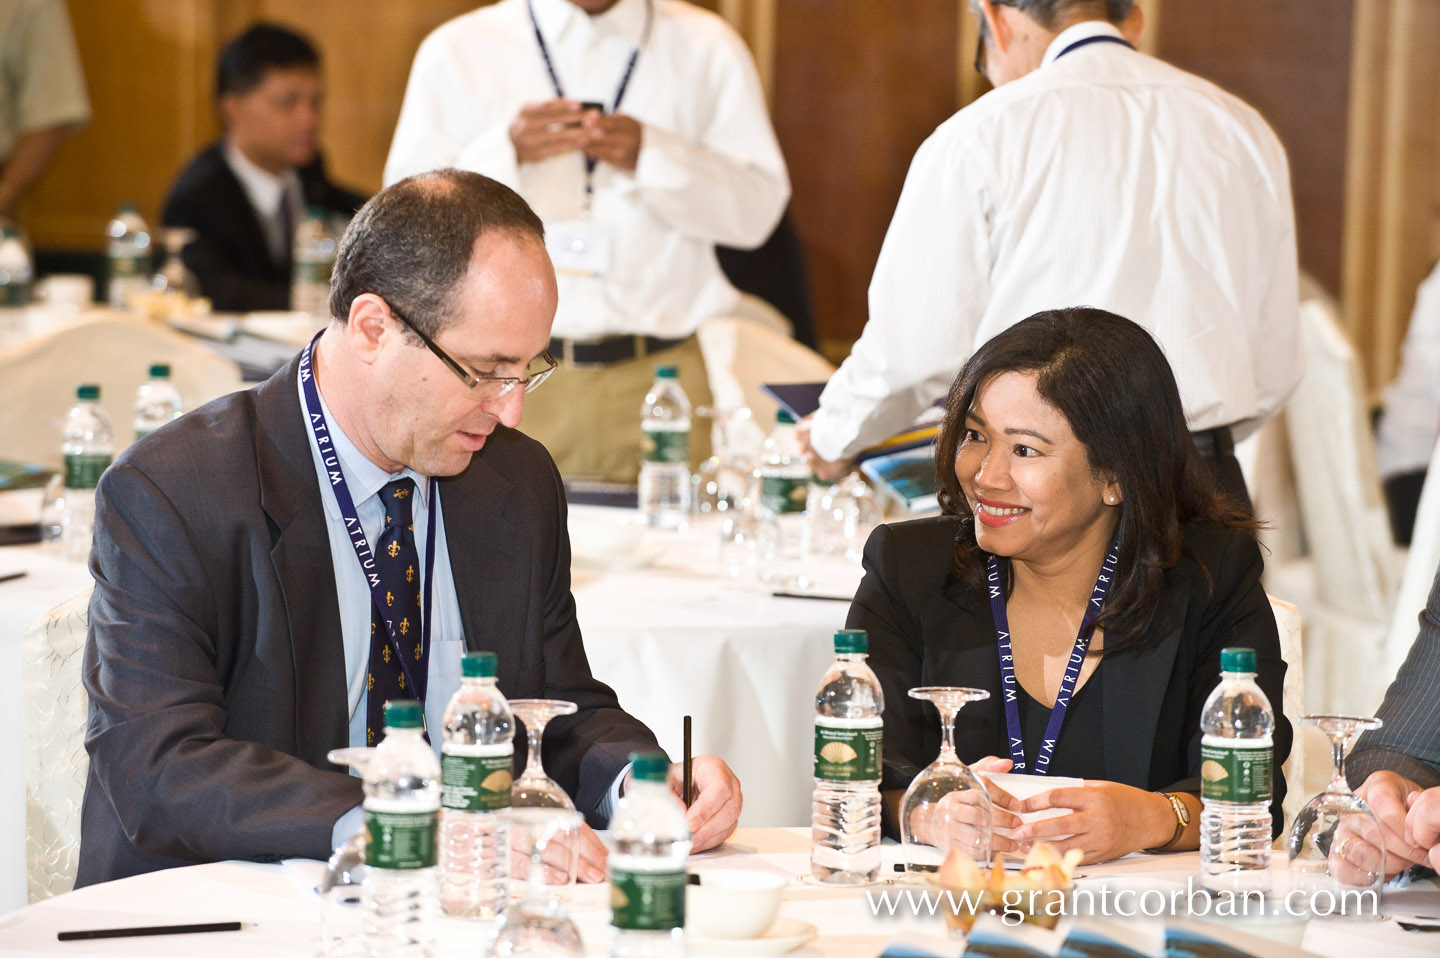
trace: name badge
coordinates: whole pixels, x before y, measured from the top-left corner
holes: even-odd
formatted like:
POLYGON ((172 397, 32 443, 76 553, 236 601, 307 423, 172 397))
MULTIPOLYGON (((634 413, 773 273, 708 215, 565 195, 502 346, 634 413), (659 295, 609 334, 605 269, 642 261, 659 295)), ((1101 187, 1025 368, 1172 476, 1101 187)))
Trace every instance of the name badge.
POLYGON ((611 257, 611 237, 589 221, 574 220, 548 225, 546 231, 546 245, 557 274, 590 277, 603 277, 609 272, 611 257))

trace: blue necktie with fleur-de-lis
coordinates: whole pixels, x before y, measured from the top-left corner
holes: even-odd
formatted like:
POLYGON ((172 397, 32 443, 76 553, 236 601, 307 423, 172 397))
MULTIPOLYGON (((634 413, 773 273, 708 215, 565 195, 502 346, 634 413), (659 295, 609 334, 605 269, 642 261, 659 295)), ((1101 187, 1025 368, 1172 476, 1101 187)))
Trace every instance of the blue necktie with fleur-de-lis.
POLYGON ((414 535, 412 502, 417 488, 410 478, 388 482, 379 493, 385 513, 384 526, 373 551, 380 582, 384 590, 384 608, 372 602, 372 613, 367 705, 367 745, 377 745, 383 731, 383 704, 388 699, 424 699, 427 672, 426 651, 422 642, 421 605, 422 574, 414 535))

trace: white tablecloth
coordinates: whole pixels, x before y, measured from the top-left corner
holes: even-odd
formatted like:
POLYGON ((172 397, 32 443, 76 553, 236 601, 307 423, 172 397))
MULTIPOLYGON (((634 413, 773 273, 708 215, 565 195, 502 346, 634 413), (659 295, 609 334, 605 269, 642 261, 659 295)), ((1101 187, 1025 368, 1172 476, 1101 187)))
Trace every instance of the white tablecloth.
MULTIPOLYGON (((21 638, 28 625, 55 606, 91 587, 92 581, 84 564, 67 562, 40 550, 38 546, 0 548, 0 576, 18 571, 27 571, 25 578, 0 583, 0 730, 0 766, 6 770, 0 777, 0 913, 17 908, 26 902, 25 855, 24 739, 21 700, 21 638)), ((0 928, 0 942, 5 938, 0 928)))
MULTIPOLYGON (((739 775, 745 798, 742 826, 776 826, 809 823, 812 784, 814 693, 833 656, 833 632, 844 626, 848 601, 784 598, 719 574, 719 523, 711 519, 684 533, 648 530, 636 554, 655 557, 644 568, 592 572, 576 561, 573 590, 593 673, 614 688, 623 707, 649 725, 674 760, 681 756, 683 715, 693 716, 693 752, 721 756, 739 775)), ((813 563, 824 594, 851 596, 861 576, 858 564, 835 561, 813 563)), ((573 510, 572 527, 595 513, 579 506, 573 510)))
MULTIPOLYGON (((272 865, 226 862, 160 872, 90 887, 47 900, 0 919, 0 953, 15 956, 69 955, 74 956, 263 955, 267 958, 309 957, 318 953, 319 903, 313 889, 322 871, 319 862, 272 865), (240 932, 59 943, 57 931, 231 920, 255 923, 240 932)), ((789 953, 796 958, 872 958, 897 938, 948 955, 959 955, 960 943, 945 942, 941 917, 873 917, 863 888, 815 888, 792 881, 786 891, 780 917, 813 924, 818 933, 805 947, 789 953)), ((1435 954, 1436 935, 1404 932, 1392 921, 1314 921, 1305 926, 1303 947, 1307 953, 1345 958, 1358 954, 1411 958, 1435 954)), ((801 829, 743 829, 719 851, 692 860, 693 871, 736 867, 772 871, 794 878, 808 870, 808 839, 801 829)), ((1180 881, 1197 873, 1199 856, 1194 852, 1159 856, 1134 856, 1115 863, 1081 869, 1086 881, 1100 877, 1180 881)), ((588 956, 605 955, 608 944, 608 887, 602 884, 566 890, 567 909, 578 925, 588 956)), ((482 955, 489 924, 441 918, 439 956, 482 955)), ((1423 888, 1387 898, 1385 904, 1440 908, 1440 894, 1430 882, 1423 888)), ((1244 935, 1233 940, 1258 956, 1296 956, 1297 950, 1244 935)), ((1191 919, 1183 923, 1213 937, 1234 936, 1235 931, 1191 919)), ((893 862, 896 846, 885 846, 885 861, 893 862)))

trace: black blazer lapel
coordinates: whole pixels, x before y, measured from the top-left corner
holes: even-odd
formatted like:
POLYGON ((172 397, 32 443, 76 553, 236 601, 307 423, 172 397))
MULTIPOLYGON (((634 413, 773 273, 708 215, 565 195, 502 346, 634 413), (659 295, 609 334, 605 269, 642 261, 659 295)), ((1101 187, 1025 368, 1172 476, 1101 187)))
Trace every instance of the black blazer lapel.
POLYGON ((348 744, 348 708, 343 641, 327 525, 296 387, 297 358, 255 391, 258 419, 271 427, 255 436, 261 503, 274 524, 271 557, 286 612, 294 663, 295 739, 299 756, 316 767, 327 767, 326 752, 348 744))
POLYGON ((1105 694, 1102 698, 1102 726, 1104 737, 1105 779, 1148 789, 1149 779, 1158 722, 1181 640, 1184 617, 1184 596, 1176 596, 1181 606, 1178 617, 1160 620, 1178 623, 1162 634, 1151 649, 1137 652, 1123 652, 1103 660, 1105 694))

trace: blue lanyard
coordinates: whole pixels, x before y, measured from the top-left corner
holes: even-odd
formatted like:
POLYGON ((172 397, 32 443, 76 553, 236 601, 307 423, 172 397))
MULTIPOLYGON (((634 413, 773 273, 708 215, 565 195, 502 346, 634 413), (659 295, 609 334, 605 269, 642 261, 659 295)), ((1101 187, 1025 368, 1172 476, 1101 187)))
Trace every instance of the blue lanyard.
MULTIPOLYGON (((616 113, 627 89, 637 62, 640 50, 648 40, 653 20, 653 0, 646 0, 646 18, 640 42, 632 52, 628 60, 608 113, 616 113)), ((527 0, 527 8, 538 46, 556 96, 564 99, 565 94, 534 11, 533 0, 527 0)), ((585 156, 586 178, 586 192, 588 197, 592 190, 591 179, 597 162, 593 157, 585 156)))
MULTIPOLYGON (((323 330, 308 343, 300 359, 299 372, 307 407, 307 417, 353 547, 372 594, 375 609, 384 610, 385 590, 375 569, 374 557, 364 533, 328 429, 313 372, 312 357, 314 345, 323 334, 323 330)), ((422 660, 429 649, 433 605, 431 600, 438 503, 438 486, 433 476, 428 479, 429 504, 425 561, 422 573, 425 589, 422 611, 422 660)), ((410 687, 423 702, 421 691, 425 686, 416 682, 401 648, 394 623, 381 612, 387 634, 410 687)))
POLYGON ((1053 754, 1093 633, 1093 624, 1108 593, 1117 563, 1117 541, 1113 540, 1098 577, 1081 624, 1036 760, 1034 771, 1027 767, 1017 701, 1019 686, 1015 676, 1010 632, 998 561, 993 554, 987 558, 987 583, 997 637, 1009 745, 1013 772, 1043 775, 1048 773, 1053 754))
POLYGON ((1083 38, 1071 43, 1056 55, 1055 61, 1079 48, 1096 43, 1114 43, 1122 45, 1133 50, 1133 45, 1123 38, 1111 35, 1102 34, 1083 38))

